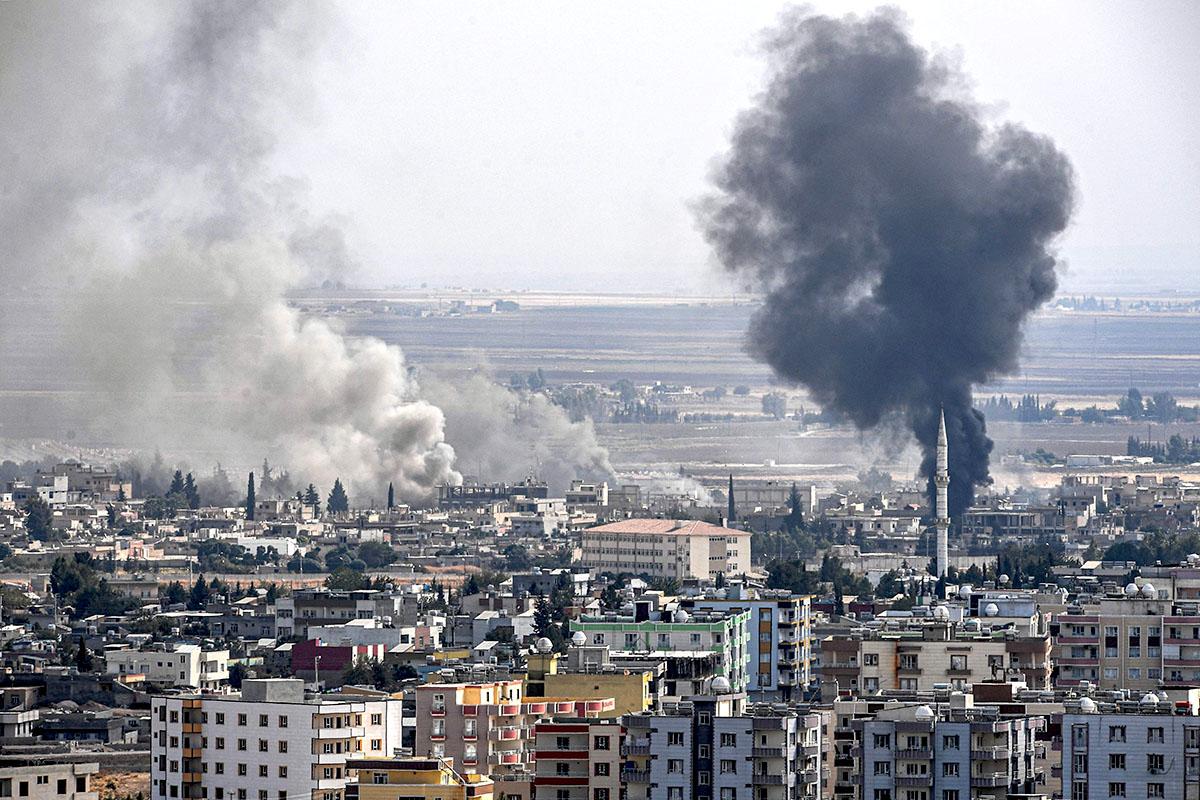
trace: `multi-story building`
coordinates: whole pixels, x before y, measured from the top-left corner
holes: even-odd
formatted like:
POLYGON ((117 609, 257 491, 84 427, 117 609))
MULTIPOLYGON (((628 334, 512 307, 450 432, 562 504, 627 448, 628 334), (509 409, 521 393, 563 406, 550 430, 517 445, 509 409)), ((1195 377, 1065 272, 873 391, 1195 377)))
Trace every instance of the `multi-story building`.
POLYGON ((349 693, 308 698, 299 679, 248 679, 243 682, 240 695, 183 695, 151 698, 151 800, 167 798, 204 798, 208 800, 343 800, 347 781, 345 762, 351 758, 389 757, 401 742, 401 700, 349 693))
POLYGON ((1056 634, 1055 662, 1057 666, 1056 685, 1066 687, 1088 684, 1104 689, 1124 689, 1140 693, 1155 690, 1165 685, 1186 685, 1200 682, 1200 611, 1194 601, 1175 602, 1162 598, 1153 584, 1129 584, 1123 593, 1108 596, 1056 616, 1053 628, 1056 634))
POLYGON ((91 777, 100 770, 98 763, 43 763, 39 764, 0 766, 0 797, 27 800, 97 800, 98 794, 91 785, 91 777))
POLYGON ((582 563, 589 568, 601 572, 644 574, 657 578, 710 580, 721 574, 731 576, 747 574, 751 568, 750 532, 723 527, 700 521, 668 519, 638 519, 618 521, 586 529, 582 533, 582 563))
POLYGON ((153 645, 148 649, 142 650, 127 648, 105 650, 104 655, 107 674, 125 676, 142 675, 147 683, 210 690, 219 688, 229 681, 229 650, 205 650, 198 644, 153 645))
POLYGON ((1086 697, 1079 701, 1076 708, 1062 716, 1062 796, 1071 800, 1108 800, 1112 798, 1151 798, 1158 800, 1194 800, 1200 796, 1200 720, 1193 712, 1184 716, 1176 715, 1174 708, 1151 694, 1141 701, 1102 705, 1086 697))
MULTIPOLYGON (((614 702, 614 715, 640 712, 650 709, 654 700, 651 690, 653 674, 650 670, 619 668, 611 662, 609 649, 605 648, 588 648, 573 641, 567 652, 566 664, 557 652, 531 652, 527 657, 525 681, 525 698, 556 697, 602 700, 611 697, 614 702)), ((583 634, 576 633, 575 639, 583 638, 583 634)))
POLYGON ((1044 717, 1002 719, 995 707, 971 707, 968 695, 956 694, 949 705, 892 705, 878 710, 873 716, 852 721, 857 743, 852 752, 857 764, 849 771, 858 786, 853 796, 861 800, 904 798, 911 800, 1001 800, 1016 795, 1037 795, 1042 793, 1036 757, 1045 746, 1037 741, 1037 733, 1045 728, 1044 717))
POLYGON ((613 718, 615 705, 612 697, 582 700, 573 698, 525 697, 521 680, 500 680, 481 683, 435 683, 418 686, 416 690, 416 727, 414 753, 435 758, 450 758, 463 769, 484 771, 500 782, 499 798, 529 798, 535 759, 534 726, 538 721, 560 716, 587 718, 613 718))
POLYGON ((749 651, 747 690, 752 698, 757 700, 778 699, 786 701, 801 698, 813 676, 811 597, 797 596, 784 592, 757 592, 734 584, 726 589, 724 597, 706 596, 682 600, 681 605, 687 611, 726 612, 748 610, 751 615, 749 623, 749 651))
POLYGON ((633 614, 611 614, 585 615, 570 622, 572 632, 583 633, 587 646, 608 646, 612 652, 646 653, 667 656, 674 654, 691 654, 700 662, 690 676, 682 673, 668 680, 673 686, 660 687, 660 693, 680 697, 703 693, 703 682, 714 676, 726 678, 734 691, 744 691, 748 688, 750 610, 738 607, 721 610, 689 612, 675 603, 663 603, 661 597, 648 593, 635 602, 633 614))
POLYGON ((622 719, 627 731, 623 747, 627 757, 622 777, 629 800, 735 800, 742 797, 758 800, 815 800, 822 796, 824 765, 821 714, 798 711, 785 706, 745 705, 745 693, 726 693, 724 684, 717 684, 712 693, 667 706, 662 713, 625 715, 622 719))
POLYGON ((472 772, 458 772, 450 759, 424 758, 391 758, 385 759, 369 758, 347 762, 347 770, 356 782, 347 786, 347 797, 354 800, 492 800, 495 783, 485 775, 472 772))
POLYGON ((1051 669, 1051 643, 1047 625, 1040 625, 1038 634, 1024 636, 1004 626, 992 628, 984 621, 972 618, 961 623, 936 618, 899 621, 894 627, 862 628, 829 637, 821 641, 821 693, 826 698, 843 694, 870 695, 889 690, 930 691, 942 684, 961 689, 975 682, 1017 678, 1033 689, 1049 689, 1051 669))
POLYGON ((533 800, 619 800, 621 793, 620 777, 622 764, 621 745, 623 728, 617 720, 555 718, 536 722, 534 734, 536 761, 533 782, 533 800))
POLYGON ((376 614, 375 590, 361 590, 345 592, 322 589, 294 591, 292 595, 278 598, 276 602, 276 632, 280 639, 309 639, 309 626, 324 626, 338 624, 357 619, 373 619, 376 614))

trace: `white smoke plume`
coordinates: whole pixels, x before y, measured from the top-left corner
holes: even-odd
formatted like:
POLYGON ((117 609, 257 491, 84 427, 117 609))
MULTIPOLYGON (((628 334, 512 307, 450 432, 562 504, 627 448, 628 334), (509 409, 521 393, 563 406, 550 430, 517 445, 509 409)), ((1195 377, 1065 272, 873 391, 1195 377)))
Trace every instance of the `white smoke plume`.
POLYGON ((302 317, 285 299, 293 288, 341 281, 357 267, 338 218, 311 214, 303 181, 276 173, 271 165, 279 135, 309 114, 312 70, 336 23, 325 3, 204 2, 164 4, 0 3, 0 238, 0 281, 13 292, 0 298, 0 362, 9 354, 35 374, 21 384, 37 388, 19 419, 47 416, 45 384, 74 399, 63 417, 94 437, 173 454, 173 460, 253 466, 266 455, 301 481, 327 486, 340 476, 354 499, 380 498, 390 481, 403 499, 423 501, 439 483, 459 482, 454 447, 487 480, 517 480, 534 471, 560 489, 574 477, 611 478, 612 469, 590 423, 573 423, 542 394, 516 394, 477 375, 460 384, 433 379, 421 388, 399 349, 374 339, 346 337, 328 321, 302 317))

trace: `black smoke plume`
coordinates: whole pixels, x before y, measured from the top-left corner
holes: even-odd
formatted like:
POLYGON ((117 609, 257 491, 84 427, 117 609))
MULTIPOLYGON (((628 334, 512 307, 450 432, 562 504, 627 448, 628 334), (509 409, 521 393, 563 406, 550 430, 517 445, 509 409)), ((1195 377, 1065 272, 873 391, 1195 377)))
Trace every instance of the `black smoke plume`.
POLYGON ((964 93, 962 75, 912 42, 900 13, 885 9, 865 17, 833 18, 790 12, 764 42, 770 66, 767 88, 737 121, 730 152, 713 176, 719 192, 703 201, 699 212, 706 236, 725 267, 767 290, 749 331, 749 349, 780 375, 807 387, 819 402, 844 412, 860 429, 876 426, 887 417, 902 415, 924 451, 922 474, 932 474, 939 406, 945 409, 950 447, 950 512, 957 516, 972 500, 975 485, 990 483, 988 460, 991 447, 983 417, 972 405, 972 387, 1016 368, 1025 317, 1052 296, 1057 283, 1052 240, 1067 227, 1073 200, 1073 174, 1068 160, 1049 139, 1012 124, 988 125, 980 108, 964 93))

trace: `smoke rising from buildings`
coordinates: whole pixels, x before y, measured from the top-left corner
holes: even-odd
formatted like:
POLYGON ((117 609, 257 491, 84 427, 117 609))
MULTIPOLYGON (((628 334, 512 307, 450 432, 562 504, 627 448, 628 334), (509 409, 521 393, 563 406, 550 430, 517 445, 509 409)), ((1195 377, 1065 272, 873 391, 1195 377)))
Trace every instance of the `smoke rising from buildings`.
MULTIPOLYGON (((4 4, 0 9, 0 106, 9 120, 1 126, 0 281, 22 295, 0 314, 0 345, 30 352, 79 398, 73 417, 117 441, 211 455, 213 459, 252 464, 266 454, 305 480, 329 484, 337 475, 365 501, 392 481, 403 498, 426 498, 435 484, 459 480, 442 410, 424 398, 399 349, 374 339, 347 337, 326 320, 303 317, 285 301, 288 290, 342 278, 356 266, 338 220, 309 212, 304 182, 274 173, 272 162, 281 128, 309 113, 314 63, 337 25, 326 4, 238 2, 167 4, 4 4)), ((560 409, 539 409, 540 417, 558 421, 560 409)))
POLYGON ((1073 173, 1067 158, 1046 138, 1013 124, 992 125, 963 89, 964 79, 951 66, 912 43, 899 12, 883 10, 866 17, 831 18, 789 12, 765 41, 770 80, 755 105, 737 119, 730 152, 713 175, 718 192, 700 204, 704 232, 725 268, 766 289, 766 300, 750 325, 749 349, 780 375, 808 387, 819 402, 842 411, 862 429, 901 415, 923 449, 922 475, 932 477, 939 405, 945 408, 950 446, 950 508, 956 515, 970 503, 976 485, 989 483, 990 442, 982 415, 972 406, 972 387, 1016 368, 1024 319, 1051 296, 1056 286, 1054 239, 1066 228, 1073 207, 1073 173))

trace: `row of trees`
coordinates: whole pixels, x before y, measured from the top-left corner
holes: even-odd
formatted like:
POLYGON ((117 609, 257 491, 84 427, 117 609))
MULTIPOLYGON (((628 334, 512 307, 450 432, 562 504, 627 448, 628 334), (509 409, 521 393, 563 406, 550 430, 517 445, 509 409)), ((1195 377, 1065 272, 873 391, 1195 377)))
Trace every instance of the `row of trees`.
POLYGON ((1147 441, 1143 442, 1140 438, 1131 436, 1127 442, 1127 456, 1150 457, 1157 463, 1184 464, 1200 462, 1200 437, 1193 437, 1188 439, 1178 434, 1169 437, 1166 442, 1159 443, 1147 441))

